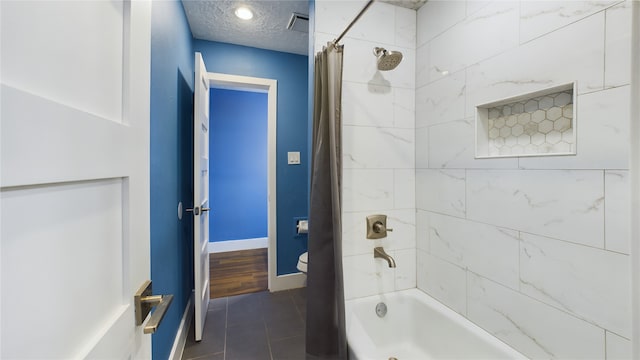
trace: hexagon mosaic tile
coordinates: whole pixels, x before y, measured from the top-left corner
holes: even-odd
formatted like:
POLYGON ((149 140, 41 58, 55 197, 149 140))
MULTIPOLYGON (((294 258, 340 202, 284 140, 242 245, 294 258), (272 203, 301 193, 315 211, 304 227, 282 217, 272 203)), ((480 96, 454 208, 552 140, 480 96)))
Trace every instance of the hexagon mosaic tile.
POLYGON ((488 108, 488 120, 489 156, 507 156, 549 154, 557 153, 564 154, 575 152, 575 142, 573 122, 573 97, 571 91, 563 91, 495 107, 488 108))

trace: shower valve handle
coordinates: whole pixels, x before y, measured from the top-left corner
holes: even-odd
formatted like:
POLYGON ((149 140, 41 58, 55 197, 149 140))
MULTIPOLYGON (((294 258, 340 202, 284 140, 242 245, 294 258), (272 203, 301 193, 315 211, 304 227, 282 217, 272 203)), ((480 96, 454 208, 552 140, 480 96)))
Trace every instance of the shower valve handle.
POLYGON ((374 214, 366 217, 366 239, 379 239, 387 237, 387 232, 393 231, 393 229, 387 227, 387 216, 383 214, 374 214))
POLYGON ((373 229, 375 233, 384 233, 385 231, 387 232, 391 232, 394 230, 391 228, 385 228, 384 224, 382 222, 378 221, 373 224, 373 229))

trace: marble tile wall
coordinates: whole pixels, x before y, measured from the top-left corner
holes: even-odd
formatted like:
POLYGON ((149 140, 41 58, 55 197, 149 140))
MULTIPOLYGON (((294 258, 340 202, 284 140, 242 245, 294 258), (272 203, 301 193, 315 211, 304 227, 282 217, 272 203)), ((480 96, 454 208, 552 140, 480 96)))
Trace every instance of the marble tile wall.
POLYGON ((415 150, 417 286, 531 358, 585 359, 604 358, 631 359, 629 233, 629 134, 631 1, 446 1, 430 0, 417 13, 415 150), (474 159, 475 139, 473 120, 476 105, 577 81, 576 155, 490 159, 474 159))
MULTIPOLYGON (((345 296, 349 299, 416 287, 415 192, 416 175, 415 170, 415 78, 416 11, 376 1, 344 38, 343 99, 343 253, 345 296), (366 216, 372 214, 388 214, 387 225, 395 230, 386 238, 379 240, 366 240, 366 216), (376 57, 372 54, 375 46, 403 52, 404 58, 395 70, 383 72, 376 70, 376 57), (391 270, 383 260, 373 258, 373 249, 377 246, 383 246, 387 252, 395 258, 397 267, 391 270)), ((316 0, 315 39, 316 51, 339 35, 365 4, 365 0, 347 1, 316 0)))

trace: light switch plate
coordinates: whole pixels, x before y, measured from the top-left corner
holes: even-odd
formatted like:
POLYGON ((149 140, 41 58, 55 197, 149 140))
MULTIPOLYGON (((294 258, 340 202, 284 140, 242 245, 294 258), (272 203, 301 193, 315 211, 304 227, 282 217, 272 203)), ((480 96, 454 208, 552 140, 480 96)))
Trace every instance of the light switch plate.
POLYGON ((288 152, 288 164, 300 164, 300 152, 288 152))

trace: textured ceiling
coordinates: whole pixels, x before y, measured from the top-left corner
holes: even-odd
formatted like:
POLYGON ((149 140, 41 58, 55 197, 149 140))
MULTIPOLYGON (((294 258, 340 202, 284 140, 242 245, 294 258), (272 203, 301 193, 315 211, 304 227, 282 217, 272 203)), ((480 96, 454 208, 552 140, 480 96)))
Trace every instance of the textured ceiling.
POLYGON ((182 1, 193 36, 198 39, 222 42, 297 54, 308 55, 308 33, 296 31, 287 30, 287 25, 293 12, 308 15, 308 1, 290 0, 279 1, 275 0, 253 0, 249 1, 225 0, 182 0, 182 1), (234 11, 241 4, 253 9, 254 18, 248 21, 242 20, 235 16, 234 11))
MULTIPOLYGON (((287 30, 287 25, 293 12, 308 15, 308 0, 181 0, 193 35, 197 39, 222 42, 297 54, 308 55, 308 33, 296 31, 287 30), (235 16, 234 11, 241 4, 251 8, 254 13, 254 18, 249 21, 241 20, 235 16)), ((395 5, 413 9, 421 7, 428 0, 378 0, 395 5)))

